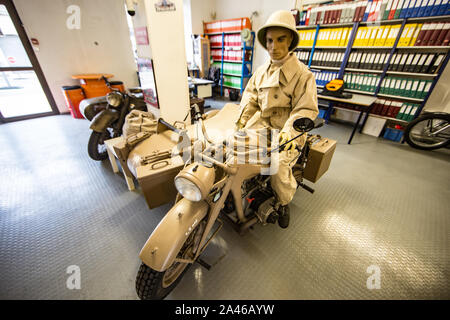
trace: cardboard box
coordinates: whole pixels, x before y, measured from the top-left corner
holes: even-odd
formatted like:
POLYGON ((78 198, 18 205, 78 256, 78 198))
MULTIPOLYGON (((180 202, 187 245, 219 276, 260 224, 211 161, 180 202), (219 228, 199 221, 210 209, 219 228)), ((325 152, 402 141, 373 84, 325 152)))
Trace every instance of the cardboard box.
POLYGON ((362 131, 363 134, 365 134, 377 137, 379 136, 385 125, 386 121, 386 119, 381 118, 377 117, 369 116, 364 127, 362 131))
POLYGON ((307 163, 305 169, 303 173, 303 177, 308 180, 312 182, 317 182, 322 175, 327 171, 330 165, 336 146, 337 142, 338 141, 326 138, 322 138, 312 146, 308 155, 307 163))

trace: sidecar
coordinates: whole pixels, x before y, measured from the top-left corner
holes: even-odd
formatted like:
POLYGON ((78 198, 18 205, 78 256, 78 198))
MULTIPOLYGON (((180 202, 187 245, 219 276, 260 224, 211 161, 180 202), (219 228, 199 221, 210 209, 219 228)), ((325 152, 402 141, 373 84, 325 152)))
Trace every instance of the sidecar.
MULTIPOLYGON (((126 161, 121 161, 122 167, 137 179, 148 205, 151 209, 172 201, 175 197, 177 193, 173 182, 175 177, 184 166, 183 156, 179 155, 171 157, 173 149, 177 147, 180 137, 179 131, 159 123, 157 133, 152 135, 139 143, 130 151, 126 161)), ((212 141, 221 143, 234 129, 236 118, 237 120, 239 106, 234 104, 226 104, 219 112, 213 111, 205 116, 204 124, 209 136, 212 141)), ((193 143, 196 136, 196 124, 185 126, 186 133, 189 139, 189 146, 193 143)))

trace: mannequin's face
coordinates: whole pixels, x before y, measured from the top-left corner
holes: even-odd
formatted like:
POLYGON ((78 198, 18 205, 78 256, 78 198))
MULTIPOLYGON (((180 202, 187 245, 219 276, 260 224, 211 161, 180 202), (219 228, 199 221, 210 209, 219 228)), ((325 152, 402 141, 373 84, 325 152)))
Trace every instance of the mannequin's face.
POLYGON ((284 58, 289 52, 289 48, 292 42, 293 38, 291 31, 285 28, 277 27, 271 27, 267 29, 266 36, 266 42, 267 50, 272 60, 280 60, 284 58))

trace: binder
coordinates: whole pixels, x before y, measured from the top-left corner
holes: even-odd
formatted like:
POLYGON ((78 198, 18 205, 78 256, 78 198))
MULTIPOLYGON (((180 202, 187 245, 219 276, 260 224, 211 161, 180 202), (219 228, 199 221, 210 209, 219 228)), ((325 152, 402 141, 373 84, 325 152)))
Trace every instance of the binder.
POLYGON ((429 27, 426 31, 422 40, 421 45, 422 46, 427 46, 429 41, 430 40, 432 35, 436 29, 438 25, 438 23, 431 23, 429 27))
POLYGON ((411 62, 411 64, 408 64, 407 67, 406 72, 408 72, 413 73, 417 71, 419 61, 422 55, 423 54, 417 53, 412 55, 414 56, 411 62))
POLYGON ((363 44, 362 45, 367 47, 368 46, 371 35, 372 31, 373 33, 374 27, 367 27, 365 35, 363 40, 363 44))
POLYGON ((387 1, 387 3, 383 16, 382 20, 388 20, 388 19, 392 5, 393 5, 393 1, 387 1))
POLYGON ((436 27, 431 34, 429 41, 425 44, 423 45, 431 46, 438 45, 437 42, 439 36, 444 27, 445 23, 441 22, 439 23, 437 23, 436 27))
POLYGON ((449 45, 450 37, 450 29, 447 33, 445 38, 442 44, 442 46, 447 46, 449 45))
POLYGON ((371 10, 371 8, 373 4, 373 0, 368 0, 367 3, 366 9, 363 16, 362 21, 367 21, 367 20, 369 16, 369 14, 371 10))
POLYGON ((394 19, 402 18, 401 19, 405 18, 406 12, 407 12, 406 8, 408 7, 410 0, 400 0, 398 7, 394 16, 394 19))
POLYGON ((449 0, 443 0, 439 8, 439 10, 437 14, 437 15, 441 16, 439 15, 444 15, 448 14, 447 12, 449 5, 449 0))
POLYGON ((381 3, 381 4, 379 9, 376 21, 378 21, 383 20, 385 11, 387 6, 390 1, 388 0, 383 0, 379 2, 381 3))
POLYGON ((408 54, 404 53, 406 54, 402 54, 402 56, 400 60, 399 65, 397 69, 397 71, 402 72, 403 72, 405 66, 408 58, 408 54))
POLYGON ((414 6, 413 11, 411 15, 411 17, 418 17, 419 10, 423 1, 426 1, 424 0, 417 0, 414 6))
POLYGON ((405 72, 410 72, 409 70, 411 69, 413 61, 414 61, 416 54, 414 53, 409 53, 406 61, 404 65, 403 66, 402 71, 405 72))
POLYGON ((429 73, 433 74, 437 72, 446 55, 444 54, 438 54, 434 59, 434 61, 432 61, 429 71, 429 73))
POLYGON ((433 8, 436 1, 437 0, 429 0, 426 7, 424 12, 424 16, 430 16, 431 14, 431 12, 433 8))
POLYGON ((414 46, 417 40, 419 34, 422 28, 423 24, 417 24, 416 28, 415 29, 411 40, 409 44, 409 46, 414 46))
POLYGON ((405 13, 404 18, 410 18, 412 16, 413 10, 416 0, 410 0, 408 6, 405 10, 406 10, 406 15, 405 13))
POLYGON ((397 6, 399 2, 399 0, 394 0, 393 4, 392 5, 391 10, 388 17, 388 20, 390 20, 394 19, 396 10, 397 10, 397 6))
POLYGON ((407 45, 407 36, 411 28, 411 26, 406 24, 401 35, 397 46, 400 47, 408 46, 407 45))
POLYGON ((424 23, 419 32, 416 40, 414 46, 422 46, 422 43, 425 36, 431 26, 432 23, 424 23))
POLYGON ((438 15, 440 6, 442 2, 442 0, 436 0, 434 5, 432 9, 430 14, 431 16, 435 16, 438 15))
POLYGON ((387 38, 385 43, 384 46, 392 47, 395 43, 397 37, 401 27, 400 25, 393 25, 392 27, 391 25, 390 31, 387 38))
POLYGON ((446 35, 450 29, 450 23, 445 23, 442 29, 437 37, 437 39, 434 44, 435 46, 439 46, 443 45, 443 43, 445 39, 446 35))
POLYGON ((431 63, 434 59, 435 58, 435 54, 429 54, 426 58, 425 62, 424 63, 421 68, 421 73, 428 73, 428 71, 430 67, 431 63))
POLYGON ((423 0, 421 3, 418 13, 417 17, 423 17, 425 14, 426 7, 429 1, 430 0, 423 0))

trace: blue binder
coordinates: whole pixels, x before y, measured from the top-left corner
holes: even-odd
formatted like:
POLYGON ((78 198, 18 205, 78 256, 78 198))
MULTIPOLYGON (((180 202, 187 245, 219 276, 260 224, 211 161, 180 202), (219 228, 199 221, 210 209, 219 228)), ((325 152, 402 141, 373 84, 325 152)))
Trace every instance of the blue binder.
POLYGON ((417 17, 418 15, 418 14, 421 4, 421 3, 423 1, 417 0, 415 4, 413 9, 412 9, 413 11, 411 17, 417 17))
POLYGON ((363 21, 367 21, 370 11, 370 9, 368 12, 367 8, 371 8, 373 1, 374 0, 369 0, 367 4, 366 10, 363 17, 363 21))
POLYGON ((429 0, 425 9, 424 16, 430 16, 431 14, 432 9, 434 4, 436 0, 429 0))
POLYGON ((447 11, 448 3, 448 1, 444 0, 443 0, 439 8, 437 16, 438 15, 445 15, 447 11))
POLYGON ((418 17, 423 17, 425 15, 426 7, 429 1, 430 0, 423 0, 418 12, 418 17))
POLYGON ((430 15, 432 16, 436 16, 438 14, 440 5, 441 5, 442 1, 443 0, 436 0, 434 5, 431 11, 430 15))
POLYGON ((409 18, 412 17, 412 12, 413 14, 414 7, 416 0, 411 0, 409 4, 409 8, 408 6, 407 11, 405 18, 409 18))
POLYGON ((399 17, 401 19, 402 19, 406 18, 407 10, 408 12, 407 8, 408 8, 410 2, 414 0, 405 0, 403 4, 403 8, 397 8, 397 10, 398 10, 402 9, 401 10, 399 17))

